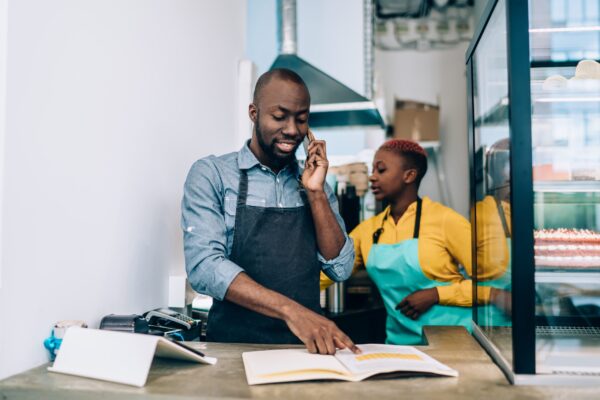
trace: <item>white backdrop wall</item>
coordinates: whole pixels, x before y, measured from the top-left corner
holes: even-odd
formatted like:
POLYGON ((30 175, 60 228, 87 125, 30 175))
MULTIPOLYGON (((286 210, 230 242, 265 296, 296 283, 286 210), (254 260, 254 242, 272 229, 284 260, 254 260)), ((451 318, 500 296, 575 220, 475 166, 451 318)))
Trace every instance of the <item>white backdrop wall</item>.
MULTIPOLYGON (((4 173, 3 173, 5 154, 4 147, 5 149, 4 143, 6 123, 6 64, 7 30, 7 10, 8 0, 0 0, 0 289, 2 285, 2 224, 3 178, 4 173)), ((2 326, 2 322, 0 320, 0 330, 2 326)))
MULTIPOLYGON (((468 160, 467 147, 467 111, 465 53, 469 43, 464 43, 451 49, 425 52, 409 51, 377 51, 375 56, 376 68, 385 89, 387 114, 393 116, 394 98, 408 99, 437 104, 439 99, 440 111, 440 124, 443 165, 448 184, 450 198, 448 204, 462 214, 467 217, 469 204, 468 160)), ((435 200, 439 199, 433 170, 427 173, 421 192, 434 195, 435 200)))
POLYGON ((201 156, 234 150, 236 62, 244 56, 246 2, 237 0, 215 1, 173 0, 21 0, 8 2, 7 100, 4 181, 2 275, 0 293, 0 379, 48 360, 42 344, 55 320, 82 319, 95 328, 103 315, 139 313, 167 303, 168 273, 184 273, 179 216, 183 182, 191 163, 201 156))

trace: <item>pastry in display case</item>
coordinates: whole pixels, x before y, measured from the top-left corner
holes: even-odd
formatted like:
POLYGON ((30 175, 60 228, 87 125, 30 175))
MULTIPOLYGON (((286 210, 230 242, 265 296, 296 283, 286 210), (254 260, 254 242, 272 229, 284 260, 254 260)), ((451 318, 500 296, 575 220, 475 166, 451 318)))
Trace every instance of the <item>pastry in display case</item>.
POLYGON ((490 0, 467 54, 467 74, 471 199, 475 280, 474 298, 479 298, 480 291, 490 291, 489 303, 504 313, 504 318, 490 318, 487 304, 474 304, 474 334, 513 383, 558 384, 600 384, 600 62, 600 4, 583 0, 490 0))
POLYGON ((534 231, 535 244, 534 246, 535 262, 536 268, 540 269, 547 268, 560 268, 564 269, 581 268, 600 269, 600 233, 587 229, 572 229, 561 228, 557 229, 540 229, 534 231))

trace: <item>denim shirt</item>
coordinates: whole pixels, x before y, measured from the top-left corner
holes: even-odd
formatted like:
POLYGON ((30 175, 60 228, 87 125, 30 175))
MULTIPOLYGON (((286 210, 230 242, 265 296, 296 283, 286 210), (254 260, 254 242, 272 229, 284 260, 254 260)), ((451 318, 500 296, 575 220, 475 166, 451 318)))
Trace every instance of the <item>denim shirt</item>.
MULTIPOLYGON (((211 156, 196 161, 190 169, 184 187, 181 224, 184 234, 184 249, 186 266, 189 282, 195 291, 222 301, 232 280, 244 269, 228 259, 232 249, 239 180, 239 169, 247 169, 248 185, 247 205, 263 207, 298 207, 304 204, 298 189, 298 180, 302 170, 290 164, 276 174, 266 166, 261 165, 246 143, 240 151, 217 157, 211 156)), ((333 212, 345 235, 345 243, 336 259, 325 260, 321 254, 317 254, 323 272, 333 281, 343 281, 351 275, 354 259, 354 247, 352 241, 345 233, 345 227, 338 210, 337 200, 330 187, 325 184, 325 191, 333 212)))

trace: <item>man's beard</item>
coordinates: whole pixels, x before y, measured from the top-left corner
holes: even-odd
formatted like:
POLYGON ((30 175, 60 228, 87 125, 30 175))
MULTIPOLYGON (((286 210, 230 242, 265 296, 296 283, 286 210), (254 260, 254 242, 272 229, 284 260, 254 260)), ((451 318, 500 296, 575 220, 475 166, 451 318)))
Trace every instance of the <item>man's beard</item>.
POLYGON ((272 141, 270 145, 266 143, 261 127, 260 120, 258 114, 255 126, 256 133, 259 145, 265 154, 276 164, 281 166, 291 162, 295 160, 295 151, 289 154, 283 155, 277 152, 276 147, 276 141, 272 141))

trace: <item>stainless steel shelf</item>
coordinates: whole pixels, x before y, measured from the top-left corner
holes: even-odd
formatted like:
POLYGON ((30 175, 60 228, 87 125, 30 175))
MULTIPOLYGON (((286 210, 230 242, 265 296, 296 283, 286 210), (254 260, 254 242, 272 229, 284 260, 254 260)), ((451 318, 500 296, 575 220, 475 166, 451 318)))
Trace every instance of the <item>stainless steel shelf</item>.
POLYGON ((600 181, 578 181, 534 181, 534 192, 600 192, 600 181))
POLYGON ((574 326, 536 326, 536 337, 571 337, 575 338, 588 337, 600 337, 600 328, 591 326, 590 327, 586 326, 582 327, 574 326))

